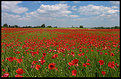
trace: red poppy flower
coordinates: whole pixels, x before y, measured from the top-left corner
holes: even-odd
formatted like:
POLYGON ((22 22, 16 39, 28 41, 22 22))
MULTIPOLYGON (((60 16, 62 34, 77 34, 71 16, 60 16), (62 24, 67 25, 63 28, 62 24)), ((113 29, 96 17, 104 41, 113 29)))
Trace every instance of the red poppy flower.
POLYGON ((114 68, 115 64, 114 65, 114 61, 108 63, 108 67, 113 68, 114 68))
POLYGON ((33 61, 32 64, 35 64, 39 61, 33 61))
POLYGON ((74 59, 72 62, 72 63, 77 64, 79 60, 78 59, 74 59))
POLYGON ((116 62, 117 69, 119 66, 116 62))
POLYGON ((17 74, 21 74, 26 73, 22 70, 24 69, 18 68, 16 71, 17 74))
POLYGON ((24 77, 22 76, 17 74, 17 75, 14 76, 16 77, 24 77))
POLYGON ((38 68, 42 67, 40 65, 36 65, 35 69, 38 70, 40 69, 38 68))
POLYGON ((101 51, 99 55, 102 55, 103 53, 101 51))
POLYGON ((20 64, 20 63, 24 61, 20 58, 21 59, 15 59, 18 61, 16 62, 20 64))
POLYGON ((75 70, 72 71, 72 76, 76 76, 77 71, 75 70))
POLYGON ((90 65, 90 63, 86 63, 86 65, 90 65))
POLYGON ((21 52, 18 51, 14 53, 18 54, 21 52))
POLYGON ((13 57, 11 57, 7 58, 7 60, 11 62, 15 59, 13 57))
POLYGON ((75 64, 71 62, 67 63, 71 66, 73 66, 75 64))
POLYGON ((104 54, 107 55, 107 53, 104 54))
POLYGON ((91 61, 89 60, 91 59, 87 59, 87 62, 91 61))
POLYGON ((77 55, 81 57, 83 55, 79 54, 77 55))
POLYGON ((3 72, 5 72, 5 69, 2 69, 3 72))
POLYGON ((4 73, 2 77, 8 77, 9 75, 9 73, 4 73))
POLYGON ((45 62, 45 60, 43 59, 38 60, 42 63, 41 64, 42 66, 45 62))
POLYGON ((83 56, 85 53, 80 54, 83 56))
POLYGON ((86 64, 83 63, 83 67, 86 67, 86 64))
POLYGON ((58 57, 58 54, 56 54, 52 56, 52 59, 56 59, 54 58, 58 57))
POLYGON ((114 56, 114 53, 111 53, 111 56, 114 56))
POLYGON ((50 70, 55 69, 55 65, 57 64, 53 63, 50 63, 48 66, 48 67, 50 70))
POLYGON ((42 56, 45 57, 46 55, 46 53, 43 53, 42 56))
POLYGON ((74 54, 76 53, 72 52, 71 53, 71 54, 74 58, 74 54))
POLYGON ((104 75, 107 73, 104 71, 101 72, 103 76, 104 75))
POLYGON ((101 60, 99 61, 98 61, 100 65, 103 65, 105 63, 103 62, 105 61, 101 60))

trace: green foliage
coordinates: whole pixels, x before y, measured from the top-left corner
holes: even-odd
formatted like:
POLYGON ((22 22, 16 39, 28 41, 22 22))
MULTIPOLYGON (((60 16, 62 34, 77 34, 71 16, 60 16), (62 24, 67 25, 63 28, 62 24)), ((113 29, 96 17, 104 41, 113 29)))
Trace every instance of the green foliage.
POLYGON ((94 27, 91 29, 120 29, 120 26, 109 27, 105 27, 101 26, 103 27, 94 27))
POLYGON ((52 26, 47 26, 47 28, 52 28, 52 26))
POLYGON ((6 24, 4 24, 3 27, 8 27, 8 25, 6 24))
POLYGON ((83 26, 81 24, 79 28, 83 28, 83 26))
POLYGON ((43 24, 42 23, 41 28, 45 28, 45 24, 43 24))

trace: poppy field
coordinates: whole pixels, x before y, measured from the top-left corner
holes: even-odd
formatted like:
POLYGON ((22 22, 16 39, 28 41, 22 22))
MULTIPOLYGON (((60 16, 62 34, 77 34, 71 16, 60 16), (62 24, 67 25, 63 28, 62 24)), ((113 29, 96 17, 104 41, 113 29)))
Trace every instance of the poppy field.
POLYGON ((1 28, 1 77, 120 77, 120 29, 69 29, 62 29, 54 28, 50 29, 44 28, 1 28))

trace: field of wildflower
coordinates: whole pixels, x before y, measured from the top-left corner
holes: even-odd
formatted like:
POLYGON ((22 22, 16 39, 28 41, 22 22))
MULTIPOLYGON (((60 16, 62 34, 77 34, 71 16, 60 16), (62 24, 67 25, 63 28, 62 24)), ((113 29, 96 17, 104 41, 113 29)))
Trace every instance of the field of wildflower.
POLYGON ((1 28, 1 77, 120 77, 120 29, 68 29, 55 29, 29 28, 1 28))

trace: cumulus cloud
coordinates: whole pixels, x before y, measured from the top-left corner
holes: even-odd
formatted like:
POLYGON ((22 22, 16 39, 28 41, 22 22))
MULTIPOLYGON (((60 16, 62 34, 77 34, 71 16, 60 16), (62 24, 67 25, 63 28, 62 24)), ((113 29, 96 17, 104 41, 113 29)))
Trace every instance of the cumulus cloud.
POLYGON ((72 6, 71 10, 72 9, 73 10, 77 10, 76 6, 72 6))
POLYGON ((29 8, 23 7, 21 7, 17 5, 23 1, 2 1, 2 11, 8 12, 19 13, 17 14, 23 13, 29 10, 27 9, 29 8))
POLYGON ((70 15, 70 17, 80 17, 77 15, 70 15))
POLYGON ((80 1, 72 1, 75 3, 80 3, 80 1))
POLYGON ((113 14, 119 12, 119 10, 116 10, 110 7, 99 6, 93 5, 89 5, 87 6, 80 6, 78 10, 78 11, 80 14, 81 15, 96 15, 109 14, 113 14))
POLYGON ((116 6, 120 5, 120 1, 111 1, 109 2, 113 5, 118 5, 116 6))
POLYGON ((66 4, 60 4, 50 5, 46 5, 42 4, 40 7, 40 9, 39 7, 36 11, 28 13, 28 15, 33 16, 38 16, 38 18, 41 17, 45 17, 43 16, 50 17, 56 17, 69 16, 67 15, 71 13, 72 12, 67 9, 71 6, 69 6, 66 4))

